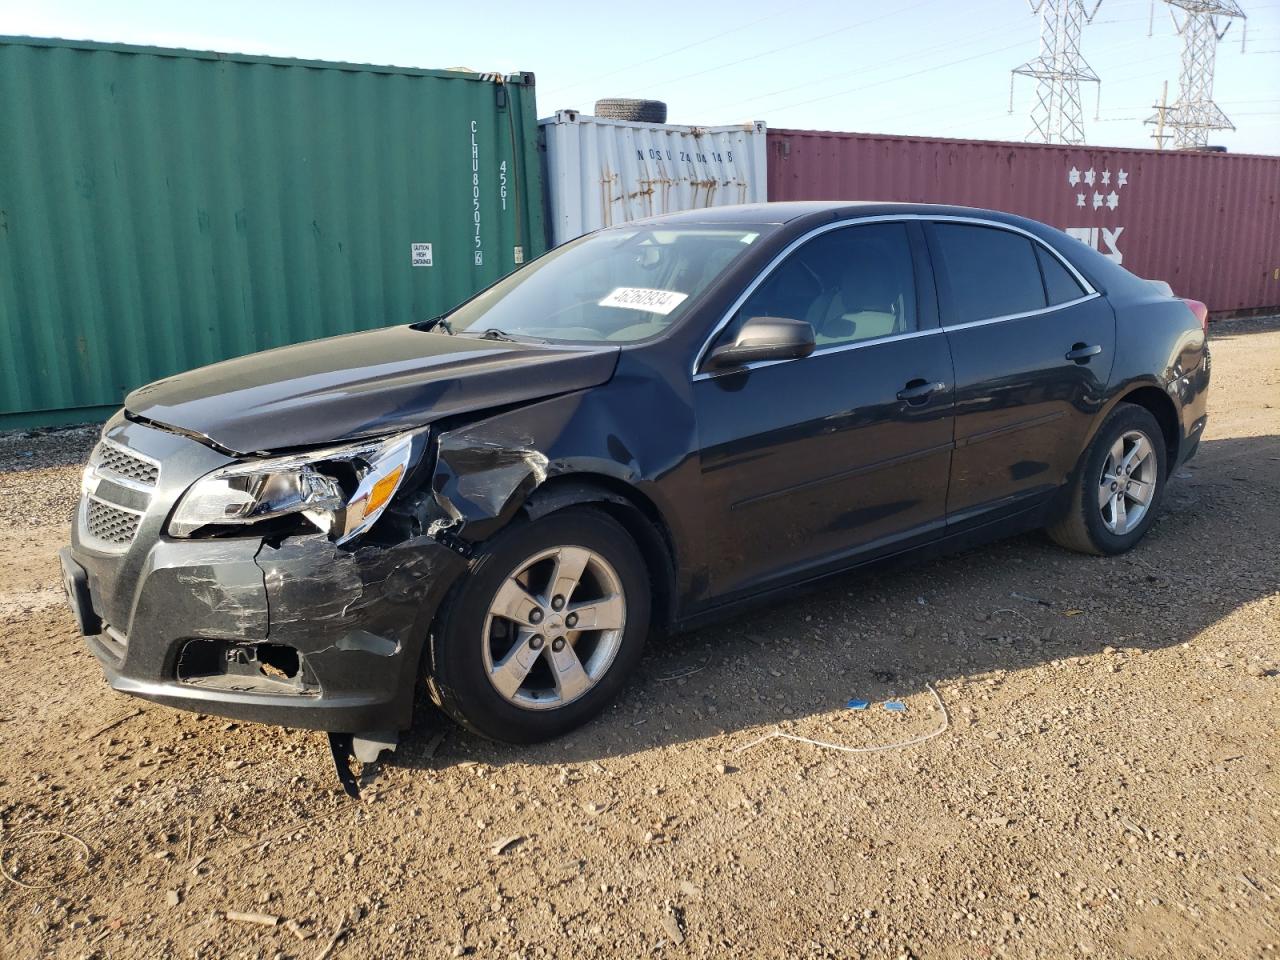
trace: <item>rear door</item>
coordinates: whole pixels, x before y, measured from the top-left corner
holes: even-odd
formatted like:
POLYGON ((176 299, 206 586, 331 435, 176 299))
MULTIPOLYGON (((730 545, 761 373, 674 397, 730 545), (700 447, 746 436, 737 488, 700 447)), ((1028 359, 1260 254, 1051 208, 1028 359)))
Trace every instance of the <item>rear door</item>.
POLYGON ((1102 406, 1114 356, 1115 328, 1112 307, 1049 247, 1026 232, 992 223, 940 220, 931 224, 929 234, 945 328, 955 367, 956 401, 955 442, 948 496, 948 525, 956 527, 1019 511, 1054 492, 1067 478, 1085 445, 1090 424, 1102 406))
POLYGON ((844 226, 818 235, 798 247, 752 290, 711 346, 731 341, 742 321, 753 316, 779 316, 808 321, 815 329, 817 348, 808 358, 750 365, 737 371, 697 371, 693 387, 700 442, 712 595, 736 595, 781 577, 800 576, 843 564, 856 554, 872 555, 940 535, 945 527, 945 501, 952 437, 951 362, 945 338, 937 324, 934 291, 926 273, 917 274, 916 264, 928 267, 922 229, 915 223, 893 222, 844 226))

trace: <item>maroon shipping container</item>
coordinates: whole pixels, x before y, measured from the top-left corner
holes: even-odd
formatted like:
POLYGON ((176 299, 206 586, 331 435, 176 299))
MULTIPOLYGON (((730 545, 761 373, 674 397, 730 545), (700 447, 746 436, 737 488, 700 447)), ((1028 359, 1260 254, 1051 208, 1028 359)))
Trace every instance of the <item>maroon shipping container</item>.
POLYGON ((1140 276, 1167 281, 1178 295, 1202 300, 1218 315, 1280 307, 1280 157, 1081 146, 1065 146, 778 129, 768 133, 768 199, 773 200, 833 199, 947 203, 1003 210, 1049 223, 1086 242, 1140 276))

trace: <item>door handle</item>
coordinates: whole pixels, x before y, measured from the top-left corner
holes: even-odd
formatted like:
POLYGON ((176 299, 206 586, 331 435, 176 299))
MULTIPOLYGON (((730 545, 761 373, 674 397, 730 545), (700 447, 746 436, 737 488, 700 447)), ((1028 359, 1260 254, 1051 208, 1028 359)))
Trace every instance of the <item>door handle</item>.
POLYGON ((1072 348, 1065 355, 1065 359, 1081 364, 1088 362, 1090 358, 1101 353, 1103 348, 1099 345, 1089 345, 1081 342, 1073 344, 1072 348))
POLYGON ((932 394, 947 390, 947 384, 940 382, 929 382, 921 378, 917 378, 908 382, 902 390, 898 391, 896 395, 899 400, 913 404, 921 404, 927 401, 932 394))

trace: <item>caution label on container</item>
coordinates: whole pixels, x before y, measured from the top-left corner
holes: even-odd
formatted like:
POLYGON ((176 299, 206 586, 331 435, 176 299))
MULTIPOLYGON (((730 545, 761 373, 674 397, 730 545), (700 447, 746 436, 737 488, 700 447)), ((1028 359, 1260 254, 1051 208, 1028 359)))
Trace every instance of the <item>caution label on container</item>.
POLYGON ((432 243, 416 243, 411 243, 411 265, 414 267, 428 267, 432 266, 432 243))
POLYGON ((597 305, 638 310, 666 316, 687 298, 687 294, 657 289, 617 287, 597 304, 597 305))

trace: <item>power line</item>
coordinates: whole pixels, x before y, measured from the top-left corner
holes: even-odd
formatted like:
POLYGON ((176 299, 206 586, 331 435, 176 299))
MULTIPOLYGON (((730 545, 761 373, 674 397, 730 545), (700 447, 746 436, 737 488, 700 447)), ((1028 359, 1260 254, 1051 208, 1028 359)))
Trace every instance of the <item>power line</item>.
MULTIPOLYGON (((940 110, 949 110, 955 107, 971 102, 967 99, 943 105, 936 105, 904 115, 894 111, 894 116, 915 116, 925 113, 934 112, 940 110)), ((1147 38, 1143 37, 1112 44, 1105 48, 1108 54, 1124 48, 1146 43, 1147 38)), ((1165 58, 1162 56, 1158 56, 1149 59, 1154 60, 1165 58)), ((1144 60, 1137 63, 1148 62, 1144 60)))
POLYGON ((807 100, 769 109, 779 111, 791 109, 849 94, 864 91, 882 85, 916 77, 941 69, 965 63, 1011 50, 1024 45, 1023 40, 1018 42, 990 50, 968 57, 958 59, 872 83, 834 92, 807 100))
POLYGON ((712 73, 821 40, 882 20, 897 16, 914 9, 936 2, 938 0, 919 0, 914 4, 904 8, 891 10, 885 13, 818 34, 755 54, 726 62, 695 72, 646 84, 647 91, 659 86, 664 86, 712 73))
POLYGON ((750 22, 651 57, 591 78, 556 88, 546 92, 548 95, 588 85, 686 51, 759 24, 783 15, 782 13, 774 13, 750 22))
MULTIPOLYGON (((873 121, 890 114, 895 119, 903 119, 938 112, 950 112, 969 103, 971 99, 967 99, 933 105, 906 113, 895 111, 881 111, 866 118, 873 121)), ((1113 45, 1107 49, 1113 51, 1146 42, 1146 37, 1113 45)), ((1143 110, 1146 105, 1136 106, 1116 107, 1104 108, 1110 110, 1143 110)), ((1134 62, 1139 64, 1159 60, 1165 60, 1165 56, 1161 55, 1134 62)), ((1157 71, 1138 77, 1125 79, 1139 79, 1160 74, 1164 71, 1157 71)), ((1229 103, 1258 102, 1274 102, 1270 99, 1258 101, 1222 101, 1229 103)), ((1108 119, 1098 117, 1094 119, 1108 119)))
MULTIPOLYGON (((1219 103, 1228 104, 1263 104, 1280 103, 1280 97, 1273 98, 1243 99, 1218 101, 1219 103)), ((1143 110, 1147 105, 1131 105, 1129 106, 1107 108, 1111 110, 1143 110)))
POLYGON ((864 65, 854 69, 816 77, 809 77, 802 83, 766 92, 743 99, 739 98, 731 102, 726 101, 709 108, 713 110, 750 103, 802 89, 811 89, 833 80, 873 73, 882 68, 907 60, 917 60, 939 50, 953 49, 967 45, 975 41, 990 38, 996 31, 986 29, 959 41, 949 41, 927 48, 916 50, 868 65, 864 65))

